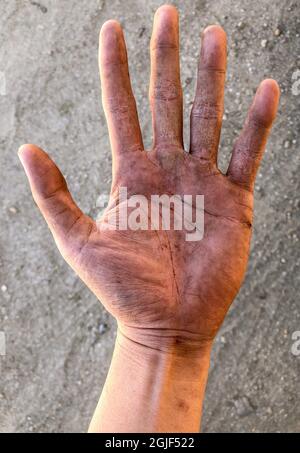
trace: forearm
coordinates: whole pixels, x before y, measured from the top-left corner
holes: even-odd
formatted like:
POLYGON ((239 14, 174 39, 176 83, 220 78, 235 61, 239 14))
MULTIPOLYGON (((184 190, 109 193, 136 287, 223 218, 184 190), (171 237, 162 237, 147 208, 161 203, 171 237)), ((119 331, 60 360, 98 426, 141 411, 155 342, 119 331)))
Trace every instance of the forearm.
POLYGON ((118 331, 115 348, 110 368, 102 394, 90 426, 89 432, 199 432, 202 407, 209 366, 210 348, 206 347, 199 350, 185 351, 183 347, 172 346, 158 350, 129 340, 118 331))

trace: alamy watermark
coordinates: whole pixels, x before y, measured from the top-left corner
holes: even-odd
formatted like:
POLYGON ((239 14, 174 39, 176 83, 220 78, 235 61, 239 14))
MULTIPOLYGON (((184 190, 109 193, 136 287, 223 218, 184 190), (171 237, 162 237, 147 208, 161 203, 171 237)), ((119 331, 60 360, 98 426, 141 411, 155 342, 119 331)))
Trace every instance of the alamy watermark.
POLYGON ((0 356, 5 356, 6 354, 6 344, 5 333, 2 331, 0 331, 0 356))
POLYGON ((292 333, 292 337, 293 343, 291 349, 291 353, 295 356, 300 356, 300 331, 295 331, 292 333))
POLYGON ((6 94, 6 80, 5 73, 2 71, 0 71, 0 96, 5 96, 6 94))
POLYGON ((294 71, 292 75, 292 80, 294 81, 292 85, 292 93, 294 96, 298 96, 300 93, 300 69, 298 69, 294 71))
MULTIPOLYGON (((200 241, 204 235, 204 195, 173 195, 163 194, 159 195, 155 194, 150 196, 150 199, 142 195, 132 195, 128 198, 128 192, 126 187, 120 187, 118 192, 117 203, 111 205, 109 210, 103 215, 97 218, 97 224, 100 230, 131 230, 135 231, 160 230, 174 230, 178 231, 185 230, 185 241, 200 241)), ((101 194, 97 201, 97 207, 104 207, 108 202, 109 197, 105 194, 101 194)))

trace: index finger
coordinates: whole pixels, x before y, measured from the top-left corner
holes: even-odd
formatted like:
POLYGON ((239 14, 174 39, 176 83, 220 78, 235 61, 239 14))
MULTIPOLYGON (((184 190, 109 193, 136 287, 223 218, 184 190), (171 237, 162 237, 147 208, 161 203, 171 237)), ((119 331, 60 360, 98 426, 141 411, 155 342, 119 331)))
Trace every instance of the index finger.
POLYGON ((250 109, 243 129, 238 139, 235 144, 230 163, 228 168, 227 175, 230 179, 251 190, 253 189, 255 178, 273 122, 276 116, 280 93, 278 85, 276 81, 271 79, 266 79, 260 85, 257 91, 250 109))
POLYGON ((129 74, 126 47, 121 26, 117 21, 109 20, 102 27, 99 40, 99 63, 102 92, 102 97, 103 105, 107 121, 113 156, 122 154, 134 149, 143 149, 142 138, 138 118, 135 100, 132 92, 129 74))

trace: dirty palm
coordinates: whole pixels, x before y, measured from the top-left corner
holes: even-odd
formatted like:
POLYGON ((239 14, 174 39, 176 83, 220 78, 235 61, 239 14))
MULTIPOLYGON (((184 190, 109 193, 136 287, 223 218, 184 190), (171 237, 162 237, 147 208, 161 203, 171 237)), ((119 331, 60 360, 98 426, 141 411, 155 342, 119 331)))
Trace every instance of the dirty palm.
POLYGON ((150 47, 151 71, 149 94, 153 126, 153 145, 151 150, 144 150, 135 102, 129 78, 126 48, 122 30, 118 22, 111 20, 104 24, 100 32, 99 58, 103 105, 107 121, 113 158, 113 177, 110 202, 102 223, 114 204, 118 207, 118 192, 120 187, 126 187, 129 195, 140 194, 150 200, 152 194, 204 195, 204 235, 201 241, 189 242, 185 240, 185 232, 172 230, 115 230, 103 229, 81 211, 71 197, 62 174, 45 152, 33 145, 22 145, 19 154, 30 182, 33 196, 52 232, 57 245, 65 259, 117 320, 119 333, 136 343, 155 349, 162 350, 180 346, 186 351, 210 345, 241 285, 248 260, 252 221, 254 180, 277 108, 279 93, 277 83, 269 78, 260 84, 242 130, 234 145, 231 159, 226 175, 218 169, 217 160, 222 119, 226 62, 226 34, 220 26, 209 26, 203 33, 198 69, 196 92, 190 119, 190 149, 185 152, 183 143, 182 92, 180 81, 179 55, 178 16, 176 9, 165 5, 156 12, 150 47))

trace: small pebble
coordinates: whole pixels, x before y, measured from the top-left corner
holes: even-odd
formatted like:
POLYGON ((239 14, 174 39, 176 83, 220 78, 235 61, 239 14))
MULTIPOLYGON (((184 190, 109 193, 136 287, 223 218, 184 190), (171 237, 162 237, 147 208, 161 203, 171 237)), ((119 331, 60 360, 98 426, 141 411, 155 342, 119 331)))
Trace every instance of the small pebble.
POLYGON ((16 214, 17 212, 17 211, 16 207, 12 206, 10 207, 9 208, 9 212, 13 214, 16 214))
POLYGON ((108 329, 108 328, 107 324, 103 323, 102 322, 99 326, 98 330, 99 330, 100 335, 104 334, 108 329))
POLYGON ((277 37, 281 35, 282 32, 281 31, 279 28, 276 28, 274 31, 274 35, 277 37))
POLYGON ((284 142, 284 148, 287 149, 290 147, 290 142, 291 141, 287 140, 284 142))
POLYGON ((234 405, 236 409, 237 413, 240 417, 244 417, 249 415, 253 413, 254 412, 254 408, 249 400, 246 396, 242 396, 240 397, 234 401, 234 405))
POLYGON ((7 286, 6 285, 2 285, 1 288, 1 290, 3 293, 7 291, 7 286))
POLYGON ((266 48, 268 41, 266 39, 262 39, 261 42, 261 47, 266 48))

